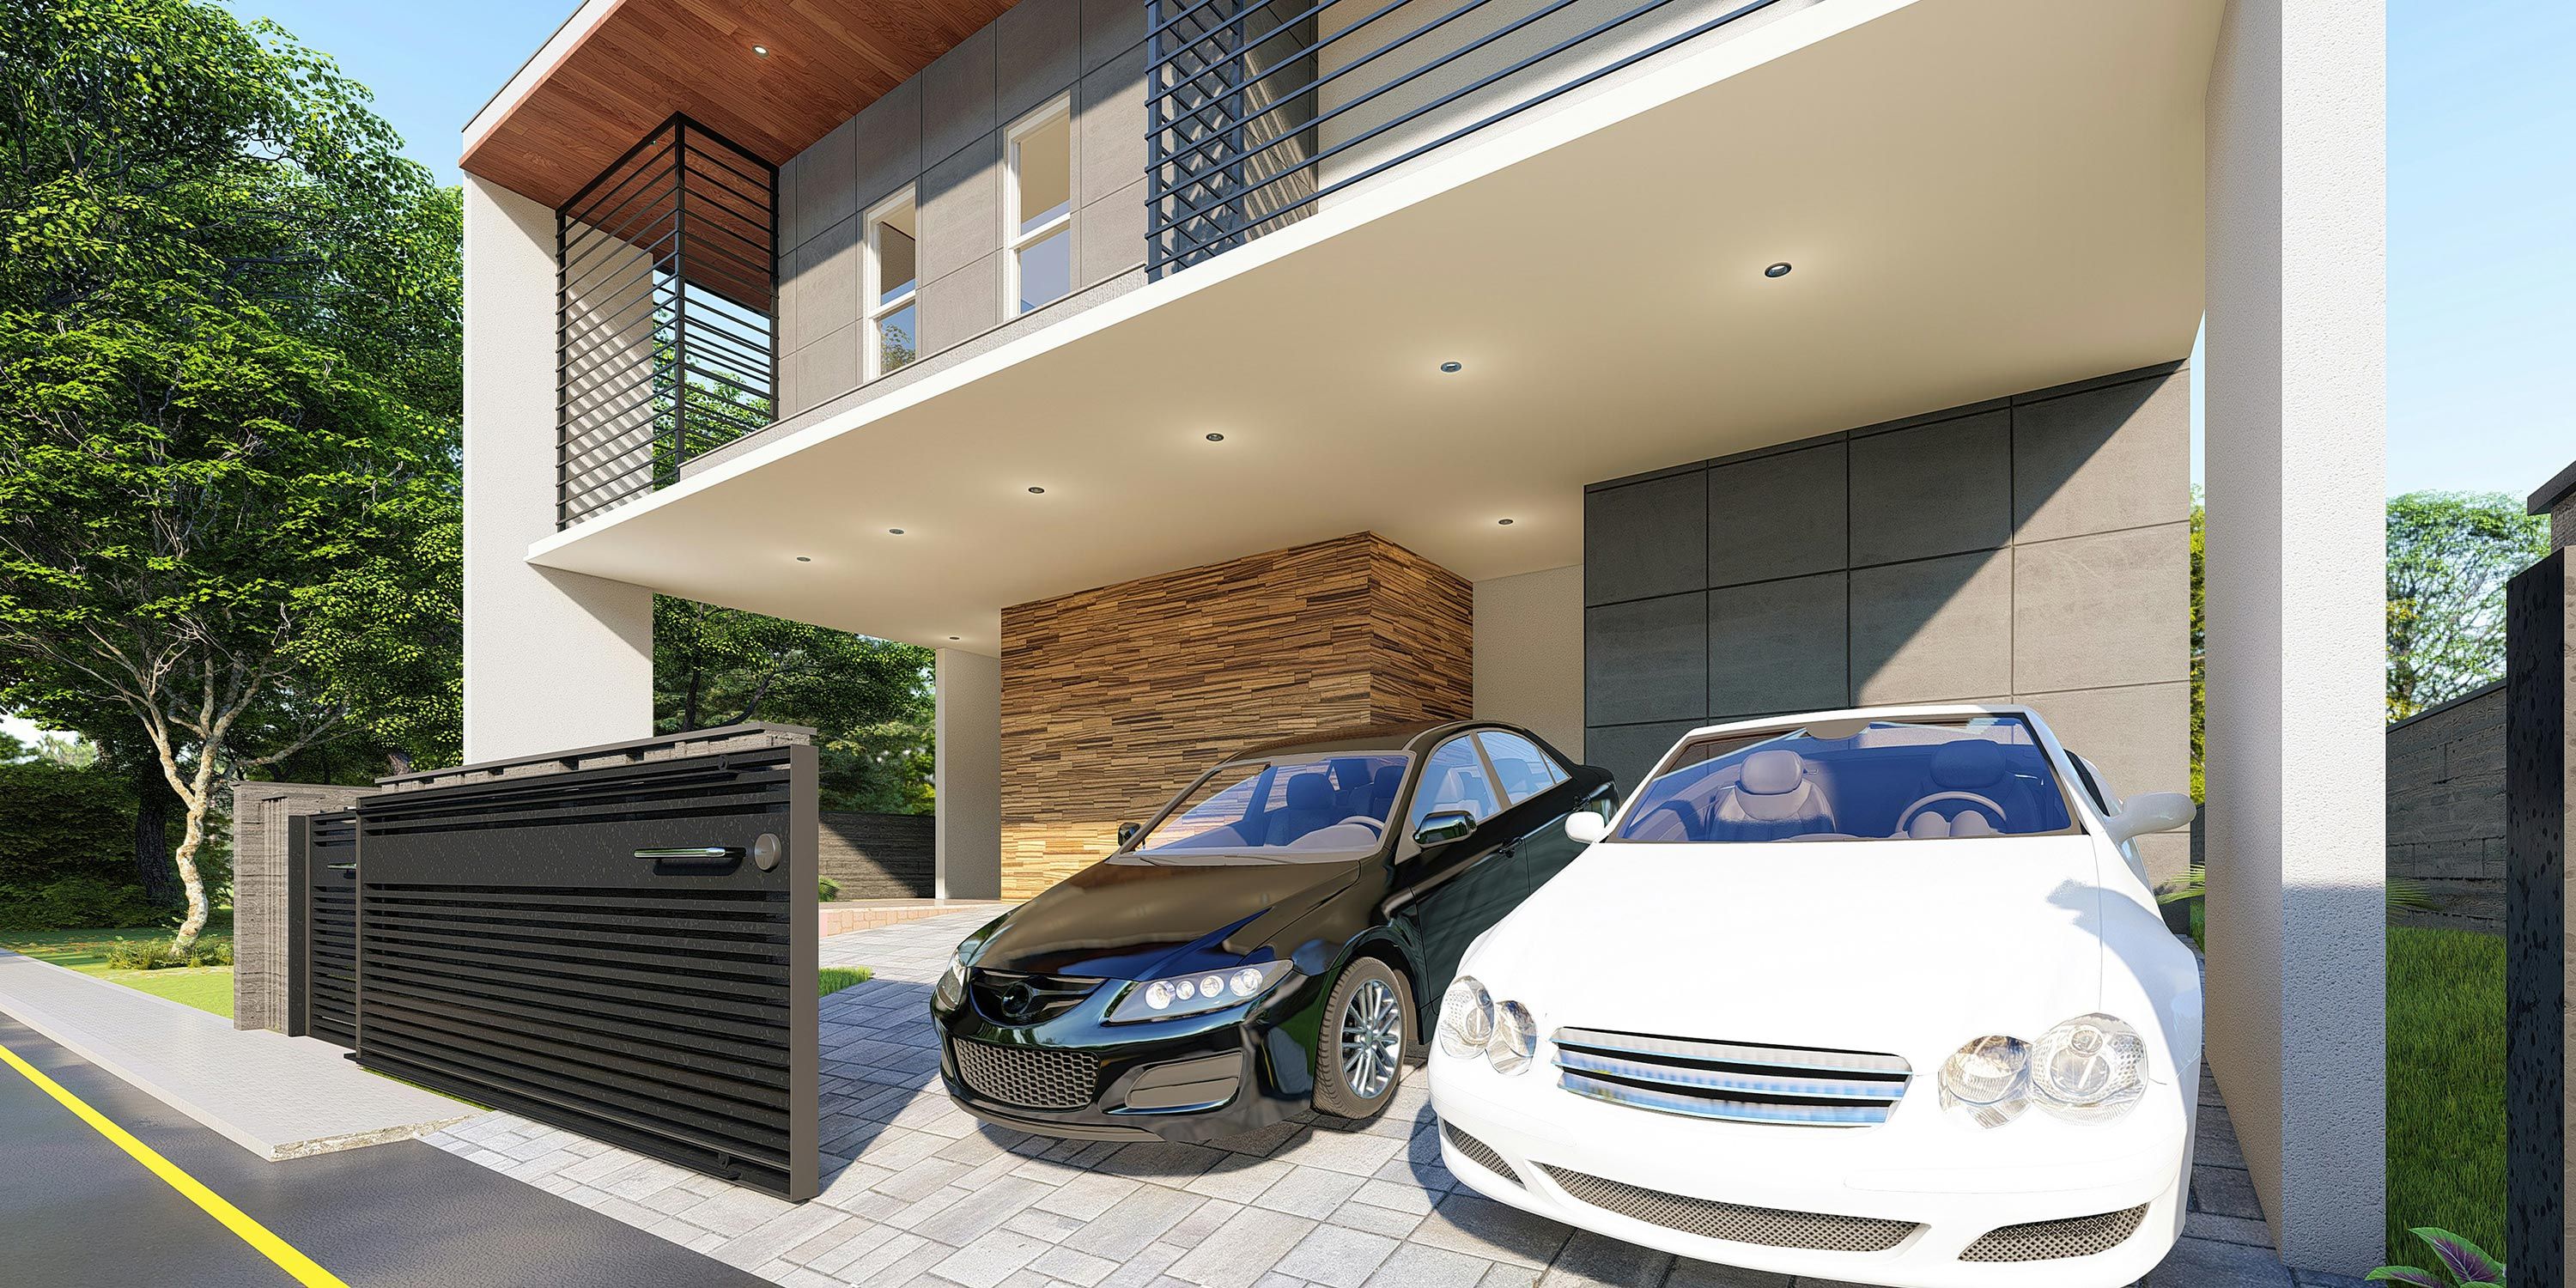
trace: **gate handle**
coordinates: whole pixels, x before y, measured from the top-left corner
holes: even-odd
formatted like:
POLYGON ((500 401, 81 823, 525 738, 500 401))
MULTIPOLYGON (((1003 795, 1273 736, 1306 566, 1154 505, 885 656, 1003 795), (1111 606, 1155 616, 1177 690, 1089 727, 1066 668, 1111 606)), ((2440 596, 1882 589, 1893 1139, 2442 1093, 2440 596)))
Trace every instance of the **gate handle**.
POLYGON ((343 862, 325 865, 330 870, 355 870, 359 865, 354 862, 343 862))
POLYGON ((776 834, 762 833, 750 847, 720 846, 641 848, 634 851, 634 857, 651 861, 712 866, 737 862, 748 854, 762 871, 774 870, 780 859, 783 846, 776 834))

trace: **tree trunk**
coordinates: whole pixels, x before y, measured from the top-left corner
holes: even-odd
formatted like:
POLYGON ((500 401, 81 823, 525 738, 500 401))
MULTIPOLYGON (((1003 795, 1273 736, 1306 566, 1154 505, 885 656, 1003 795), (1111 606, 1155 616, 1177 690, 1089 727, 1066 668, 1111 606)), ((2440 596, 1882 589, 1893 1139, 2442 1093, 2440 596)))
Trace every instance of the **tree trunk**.
POLYGON ((184 900, 184 890, 172 861, 169 833, 170 807, 177 799, 155 767, 146 766, 135 769, 131 776, 137 799, 134 858, 139 884, 153 904, 174 905, 184 900))
POLYGON ((189 788, 181 797, 185 807, 183 837, 173 860, 185 889, 187 912, 173 939, 172 954, 183 958, 191 951, 210 917, 210 904, 196 857, 205 837, 204 826, 215 770, 215 758, 211 750, 201 755, 189 788))

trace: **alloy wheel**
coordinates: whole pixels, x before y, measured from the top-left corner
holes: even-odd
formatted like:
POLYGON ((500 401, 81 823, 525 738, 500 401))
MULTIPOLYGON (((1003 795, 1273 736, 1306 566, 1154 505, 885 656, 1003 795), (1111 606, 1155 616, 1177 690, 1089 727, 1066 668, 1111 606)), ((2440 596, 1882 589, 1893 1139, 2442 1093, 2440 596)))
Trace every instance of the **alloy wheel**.
POLYGON ((1341 1019, 1340 1058, 1345 1083, 1352 1094, 1363 1100, 1374 1100, 1386 1090, 1396 1076, 1403 1048, 1402 1009, 1394 992, 1384 981, 1373 979, 1364 981, 1347 1000, 1341 1019))

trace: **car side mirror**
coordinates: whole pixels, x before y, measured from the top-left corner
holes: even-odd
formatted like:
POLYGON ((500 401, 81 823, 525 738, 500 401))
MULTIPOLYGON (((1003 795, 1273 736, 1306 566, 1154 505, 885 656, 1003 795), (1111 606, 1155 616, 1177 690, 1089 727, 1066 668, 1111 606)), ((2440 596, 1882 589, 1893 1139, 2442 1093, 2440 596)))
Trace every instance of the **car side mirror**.
POLYGON ((2166 792, 2140 794, 2128 800, 2121 812, 2106 821, 2111 838, 2116 842, 2124 842, 2141 835, 2187 827, 2196 817, 2198 807, 2188 794, 2166 792))
POLYGON ((1588 844, 1602 840, 1609 835, 1608 818, 1586 807, 1569 814, 1564 823, 1565 833, 1569 839, 1579 844, 1588 844))
POLYGON ((1131 821, 1119 823, 1117 830, 1117 842, 1120 847, 1124 847, 1134 840, 1140 833, 1142 829, 1140 824, 1131 821))
POLYGON ((1444 844, 1467 836, 1475 830, 1476 820, 1473 815, 1461 810, 1444 810, 1427 814, 1413 834, 1417 844, 1426 847, 1444 844))

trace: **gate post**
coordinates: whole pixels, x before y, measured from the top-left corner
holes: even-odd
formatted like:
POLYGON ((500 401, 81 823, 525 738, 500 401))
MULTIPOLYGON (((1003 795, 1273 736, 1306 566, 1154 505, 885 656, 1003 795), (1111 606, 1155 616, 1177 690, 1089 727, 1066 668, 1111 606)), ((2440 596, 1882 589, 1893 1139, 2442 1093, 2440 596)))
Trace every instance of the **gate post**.
POLYGON ((236 1028, 283 1030, 289 1005, 289 900, 298 897, 287 876, 289 819, 348 808, 373 788, 322 784, 244 781, 232 784, 236 1028))
POLYGON ((2576 955, 2569 952, 2567 839, 2576 807, 2576 746, 2571 697, 2576 697, 2576 594, 2571 594, 2569 553, 2563 548, 2513 579, 2508 588, 2507 840, 2508 1232, 2505 1256, 2518 1282, 2563 1283, 2571 1239, 2566 1196, 2571 1174, 2568 1133, 2571 1053, 2576 1053, 2567 1002, 2576 955))

